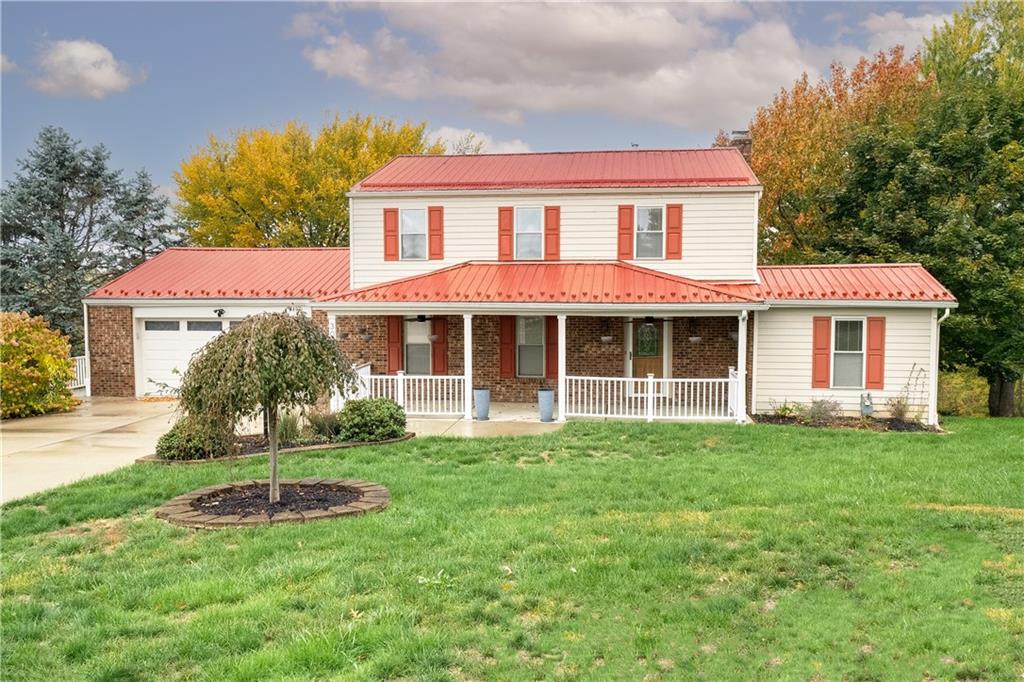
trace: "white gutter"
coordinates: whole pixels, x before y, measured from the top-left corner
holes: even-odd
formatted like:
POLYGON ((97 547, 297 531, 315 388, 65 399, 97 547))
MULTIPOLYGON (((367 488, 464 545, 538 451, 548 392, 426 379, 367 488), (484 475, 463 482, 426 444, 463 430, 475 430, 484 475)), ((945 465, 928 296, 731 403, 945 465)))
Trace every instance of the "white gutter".
POLYGON ((766 299, 766 303, 772 308, 799 307, 834 307, 903 308, 954 308, 958 306, 958 302, 940 301, 874 300, 852 300, 848 299, 836 300, 780 300, 766 299))

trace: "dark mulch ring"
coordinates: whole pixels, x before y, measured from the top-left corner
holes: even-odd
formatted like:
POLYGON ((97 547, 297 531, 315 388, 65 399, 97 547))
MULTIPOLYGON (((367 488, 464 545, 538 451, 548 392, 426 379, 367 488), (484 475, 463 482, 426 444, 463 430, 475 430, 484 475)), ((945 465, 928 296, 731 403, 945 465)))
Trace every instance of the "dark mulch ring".
POLYGON ((265 512, 270 518, 283 512, 297 512, 341 506, 362 498, 362 492, 356 489, 320 484, 311 485, 291 484, 286 485, 282 484, 280 488, 280 500, 272 505, 269 501, 269 486, 255 486, 219 491, 197 498, 192 502, 192 506, 199 511, 216 516, 238 515, 243 518, 265 512))
POLYGON ((390 492, 380 484, 361 480, 308 478, 300 480, 284 480, 280 482, 280 500, 272 505, 269 501, 269 482, 265 480, 237 482, 210 486, 170 499, 155 511, 157 517, 182 526, 207 529, 251 526, 292 522, 305 522, 383 510, 391 504, 390 492))
MULTIPOLYGON (((244 455, 258 453, 264 453, 269 451, 269 439, 264 435, 259 434, 255 435, 245 435, 237 437, 238 455, 244 455)), ((327 437, 322 437, 305 438, 294 441, 286 441, 279 442, 278 447, 281 449, 302 447, 306 446, 326 444, 331 442, 327 437)))
POLYGON ((883 432, 938 432, 938 428, 916 421, 911 421, 883 418, 835 417, 826 422, 820 423, 811 423, 803 421, 796 417, 773 415, 751 415, 751 419, 758 423, 805 426, 813 428, 831 428, 869 430, 883 432))

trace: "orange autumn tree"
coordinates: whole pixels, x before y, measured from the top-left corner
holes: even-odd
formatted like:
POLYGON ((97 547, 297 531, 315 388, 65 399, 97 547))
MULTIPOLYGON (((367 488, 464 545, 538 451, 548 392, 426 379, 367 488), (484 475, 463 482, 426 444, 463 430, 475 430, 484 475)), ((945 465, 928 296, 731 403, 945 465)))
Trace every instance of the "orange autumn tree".
POLYGON ((812 82, 806 73, 789 88, 781 90, 770 105, 759 108, 750 126, 753 141, 752 166, 765 189, 760 203, 761 249, 762 261, 770 264, 814 261, 826 234, 825 211, 843 176, 846 145, 861 126, 881 124, 910 127, 932 89, 932 80, 921 76, 919 54, 905 59, 903 48, 898 46, 869 58, 861 58, 851 71, 838 62, 833 64, 827 77, 812 82))

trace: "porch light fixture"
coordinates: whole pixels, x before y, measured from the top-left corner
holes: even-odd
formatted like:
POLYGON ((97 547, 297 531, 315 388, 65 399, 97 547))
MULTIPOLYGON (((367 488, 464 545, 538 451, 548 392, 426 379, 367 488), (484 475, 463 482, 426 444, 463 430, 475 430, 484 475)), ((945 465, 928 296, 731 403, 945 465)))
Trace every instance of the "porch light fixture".
POLYGON ((599 331, 601 344, 611 344, 613 340, 613 336, 611 333, 610 325, 608 319, 601 320, 599 331))
POLYGON ((732 331, 728 333, 730 337, 733 341, 738 341, 738 332, 736 331, 732 331))
POLYGON ((429 334, 427 338, 431 343, 435 343, 438 341, 439 337, 437 334, 429 334))
POLYGON ((358 331, 359 338, 364 342, 368 342, 372 340, 373 336, 366 327, 361 327, 358 331))
POLYGON ((690 330, 689 340, 691 344, 695 344, 699 343, 702 339, 698 332, 698 326, 697 319, 692 316, 689 320, 689 332, 690 330))

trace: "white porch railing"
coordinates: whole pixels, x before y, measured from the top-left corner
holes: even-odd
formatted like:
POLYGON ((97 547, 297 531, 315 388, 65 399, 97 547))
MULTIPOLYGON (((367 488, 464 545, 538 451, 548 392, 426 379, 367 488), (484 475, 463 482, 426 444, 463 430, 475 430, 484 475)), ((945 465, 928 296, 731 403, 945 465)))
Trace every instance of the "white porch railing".
POLYGON ((68 388, 73 389, 85 388, 87 386, 88 372, 88 365, 86 356, 73 356, 71 359, 74 364, 73 368, 74 372, 74 376, 68 383, 68 388))
MULTIPOLYGON (((464 377, 443 375, 406 375, 403 371, 393 375, 372 375, 368 364, 355 368, 359 378, 357 389, 348 398, 382 397, 392 399, 404 408, 407 414, 418 415, 448 415, 463 414, 464 406, 464 377)), ((335 392, 331 399, 331 410, 341 410, 347 398, 335 392)))
POLYGON ((710 420, 735 418, 738 375, 734 369, 730 369, 729 377, 705 379, 656 379, 652 373, 643 378, 584 377, 566 377, 566 417, 638 418, 648 420, 710 420))

